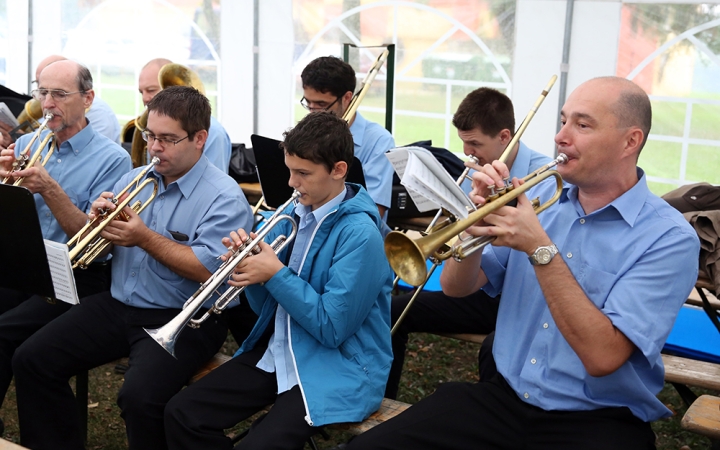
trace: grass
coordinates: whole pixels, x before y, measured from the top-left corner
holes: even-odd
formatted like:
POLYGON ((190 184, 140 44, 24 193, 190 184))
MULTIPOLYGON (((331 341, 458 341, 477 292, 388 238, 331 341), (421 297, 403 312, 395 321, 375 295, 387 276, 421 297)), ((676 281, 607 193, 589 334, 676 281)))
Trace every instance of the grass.
MULTIPOLYGON (((432 393, 440 383, 451 381, 475 381, 477 377, 477 355, 479 345, 427 334, 412 335, 408 344, 406 363, 398 400, 409 403, 414 403, 432 393)), ((88 433, 87 450, 118 450, 127 448, 124 426, 115 398, 123 379, 122 375, 115 374, 113 362, 90 371, 90 383, 88 433)), ((676 414, 671 418, 655 422, 653 428, 658 437, 657 450, 693 450, 710 448, 710 442, 707 438, 684 431, 680 426, 680 420, 686 409, 672 387, 667 384, 658 397, 676 414)), ((0 413, 6 425, 5 439, 19 443, 14 387, 11 387, 0 413)), ((348 440, 350 435, 329 429, 330 439, 326 440, 320 437, 316 439, 319 448, 328 449, 348 440)), ((223 352, 231 354, 237 346, 230 338, 223 347, 223 352)), ((227 432, 237 433, 249 426, 249 420, 227 432)), ((697 394, 707 393, 717 395, 719 393, 705 390, 695 390, 697 394)))

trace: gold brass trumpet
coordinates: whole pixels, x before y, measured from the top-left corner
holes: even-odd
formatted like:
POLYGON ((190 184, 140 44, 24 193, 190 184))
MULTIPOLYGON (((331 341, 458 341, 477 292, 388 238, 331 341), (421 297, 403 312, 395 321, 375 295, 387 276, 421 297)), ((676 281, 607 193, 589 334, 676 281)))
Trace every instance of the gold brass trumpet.
POLYGON ((289 236, 279 235, 270 245, 276 254, 280 253, 295 237, 297 230, 297 224, 291 216, 281 213, 302 194, 295 190, 290 199, 276 210, 276 211, 258 231, 256 236, 253 240, 247 241, 237 249, 233 253, 200 287, 186 302, 179 314, 162 327, 155 329, 144 329, 148 334, 160 345, 173 356, 176 342, 179 335, 187 324, 192 328, 197 328, 213 314, 220 314, 246 288, 230 286, 222 294, 218 290, 233 272, 236 266, 247 257, 259 253, 259 243, 264 240, 269 231, 284 220, 290 221, 292 230, 289 236), (211 308, 199 319, 192 318, 198 312, 209 298, 216 292, 220 295, 211 308))
POLYGON ((144 203, 139 200, 130 207, 139 215, 154 199, 158 190, 158 185, 155 179, 149 178, 140 183, 140 181, 152 167, 160 162, 159 157, 154 157, 150 165, 143 169, 124 189, 114 196, 111 202, 116 205, 115 211, 104 210, 84 226, 67 244, 70 249, 69 254, 73 269, 77 268, 86 269, 107 247, 111 242, 99 235, 113 219, 128 221, 127 215, 123 210, 147 185, 153 184, 153 191, 151 195, 144 203), (126 198, 120 200, 122 196, 127 194, 126 198))
POLYGON ((558 200, 562 192, 563 185, 562 178, 557 171, 551 169, 557 165, 567 162, 567 155, 560 153, 556 159, 523 178, 524 184, 516 188, 511 187, 495 198, 489 198, 486 204, 469 214, 467 218, 451 223, 441 224, 428 235, 417 240, 413 240, 403 233, 394 231, 387 235, 384 246, 387 257, 392 268, 401 279, 410 285, 417 286, 423 283, 427 278, 427 269, 425 261, 428 257, 440 262, 452 257, 459 261, 491 242, 493 238, 484 237, 458 241, 446 249, 442 249, 445 245, 466 229, 502 207, 516 200, 518 196, 548 178, 554 177, 556 182, 556 190, 553 196, 542 205, 537 198, 532 201, 537 215, 558 200))
MULTIPOLYGON (((42 155, 42 150, 52 138, 51 146, 42 162, 43 167, 47 163, 56 146, 54 138, 54 133, 49 133, 40 143, 34 153, 30 156, 32 146, 46 127, 48 122, 55 116, 51 113, 45 114, 45 121, 37 130, 27 145, 14 161, 12 165, 11 174, 31 167, 35 165, 42 155)), ((9 175, 2 179, 2 184, 9 184, 13 179, 12 175, 9 175)), ((18 177, 12 184, 19 187, 22 183, 24 177, 18 177)))

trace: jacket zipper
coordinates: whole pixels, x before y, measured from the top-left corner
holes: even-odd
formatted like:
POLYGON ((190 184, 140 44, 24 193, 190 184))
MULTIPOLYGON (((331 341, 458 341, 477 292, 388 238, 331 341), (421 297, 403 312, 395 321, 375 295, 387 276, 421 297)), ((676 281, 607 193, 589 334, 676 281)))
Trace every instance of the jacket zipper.
MULTIPOLYGON (((308 404, 304 389, 299 375, 297 363, 292 345, 292 336, 290 326, 290 316, 288 313, 287 322, 287 328, 288 344, 293 362, 296 377, 303 401, 306 413, 305 420, 309 426, 314 426, 313 422, 310 415, 308 404)), ((327 217, 336 212, 337 212, 337 208, 330 212, 320 220, 314 230, 309 242, 305 249, 303 257, 299 268, 298 269, 298 276, 300 275, 304 266, 304 262, 318 230, 327 217)))

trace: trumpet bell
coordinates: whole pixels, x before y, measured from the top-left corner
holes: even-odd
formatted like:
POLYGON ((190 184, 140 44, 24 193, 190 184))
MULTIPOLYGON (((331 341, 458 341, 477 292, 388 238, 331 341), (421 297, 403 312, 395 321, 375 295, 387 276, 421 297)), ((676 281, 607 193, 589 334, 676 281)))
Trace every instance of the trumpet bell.
POLYGON ((427 276, 426 258, 432 253, 432 249, 422 249, 423 239, 427 239, 430 235, 417 240, 413 240, 403 233, 396 231, 392 231, 386 237, 384 243, 385 252, 389 262, 399 278, 410 285, 415 286, 421 285, 425 280, 427 276))

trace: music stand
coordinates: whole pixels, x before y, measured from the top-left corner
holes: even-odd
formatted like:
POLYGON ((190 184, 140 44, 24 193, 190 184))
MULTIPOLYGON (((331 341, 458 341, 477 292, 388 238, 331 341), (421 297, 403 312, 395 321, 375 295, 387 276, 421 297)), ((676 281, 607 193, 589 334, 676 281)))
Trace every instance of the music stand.
POLYGON ((55 293, 49 267, 43 238, 35 203, 33 196, 27 188, 15 186, 0 184, 0 202, 6 210, 13 213, 0 215, 0 236, 4 236, 3 243, 0 247, 0 260, 6 261, 0 274, 0 287, 7 288, 51 298, 55 298, 55 293))
MULTIPOLYGON (((284 152, 280 147, 281 141, 253 134, 251 140, 257 166, 257 172, 265 202, 270 208, 276 208, 282 205, 291 197, 294 189, 287 184, 290 178, 290 172, 284 161, 284 152)), ((355 156, 345 181, 360 184, 365 188, 365 180, 361 162, 355 156)))

